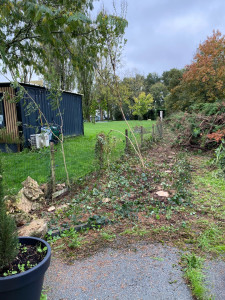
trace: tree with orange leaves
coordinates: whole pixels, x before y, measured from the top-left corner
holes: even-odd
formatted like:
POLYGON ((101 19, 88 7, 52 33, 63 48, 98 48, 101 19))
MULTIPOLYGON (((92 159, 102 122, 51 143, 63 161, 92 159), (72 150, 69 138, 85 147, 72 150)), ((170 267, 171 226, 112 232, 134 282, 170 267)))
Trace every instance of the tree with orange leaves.
POLYGON ((196 54, 194 57, 192 64, 186 67, 186 71, 183 75, 183 83, 186 87, 191 95, 192 99, 198 102, 213 102, 217 100, 221 100, 225 98, 225 36, 218 31, 213 31, 213 35, 209 37, 201 44, 200 44, 196 54))

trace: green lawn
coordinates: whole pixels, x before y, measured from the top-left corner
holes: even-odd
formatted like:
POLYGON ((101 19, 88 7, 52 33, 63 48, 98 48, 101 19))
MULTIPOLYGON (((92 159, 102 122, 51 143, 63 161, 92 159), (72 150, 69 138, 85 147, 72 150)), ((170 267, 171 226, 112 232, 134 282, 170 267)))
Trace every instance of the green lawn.
MULTIPOLYGON (((112 151, 111 160, 120 157, 124 152, 125 143, 124 142, 125 139, 123 135, 127 126, 124 121, 114 121, 112 122, 105 122, 93 124, 91 123, 84 123, 84 136, 80 136, 66 139, 64 144, 69 175, 71 180, 75 180, 95 170, 96 169, 95 156, 95 151, 96 135, 101 132, 115 137, 116 148, 112 151), (121 130, 122 134, 118 132, 116 132, 121 130)), ((20 153, 1 153, 3 161, 3 178, 5 193, 8 194, 10 193, 15 194, 21 187, 21 182, 29 176, 38 181, 39 184, 48 181, 50 172, 50 158, 49 147, 38 151, 30 151, 26 150, 20 153)), ((65 174, 60 145, 56 145, 56 178, 59 183, 65 181, 65 174)), ((153 122, 151 121, 129 121, 130 127, 142 126, 150 132, 153 122)), ((138 133, 137 135, 138 139, 140 140, 138 133)))

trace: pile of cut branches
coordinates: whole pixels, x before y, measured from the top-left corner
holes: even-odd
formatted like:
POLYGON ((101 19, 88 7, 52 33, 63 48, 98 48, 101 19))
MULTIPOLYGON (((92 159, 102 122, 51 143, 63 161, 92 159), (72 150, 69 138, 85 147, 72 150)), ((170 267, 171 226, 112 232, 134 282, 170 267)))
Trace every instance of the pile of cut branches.
MULTIPOLYGON (((199 111, 190 113, 186 112, 180 112, 171 116, 167 119, 167 123, 176 136, 175 144, 182 146, 201 149, 201 150, 205 150, 212 149, 218 146, 218 141, 215 139, 211 139, 212 135, 218 132, 225 135, 225 102, 216 103, 217 107, 217 112, 214 114, 207 114, 204 110, 201 112, 199 111)), ((216 105, 215 104, 209 104, 210 105, 216 105)))

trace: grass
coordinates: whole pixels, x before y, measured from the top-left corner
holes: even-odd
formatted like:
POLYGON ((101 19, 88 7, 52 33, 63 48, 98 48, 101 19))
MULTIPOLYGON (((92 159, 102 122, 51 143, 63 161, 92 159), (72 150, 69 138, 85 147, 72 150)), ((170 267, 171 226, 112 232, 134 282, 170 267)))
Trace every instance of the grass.
MULTIPOLYGON (((103 132, 114 137, 114 144, 115 146, 111 153, 110 159, 114 160, 120 157, 124 153, 125 139, 123 135, 127 126, 124 121, 114 121, 112 122, 100 122, 95 124, 91 123, 84 123, 84 136, 80 136, 66 139, 64 145, 69 175, 71 180, 74 181, 92 172, 98 168, 95 159, 95 149, 96 137, 98 133, 103 132), (118 132, 120 130, 122 134, 118 132)), ((7 194, 16 194, 21 187, 21 183, 29 176, 38 181, 39 184, 47 182, 49 180, 50 170, 50 157, 49 148, 37 150, 29 151, 26 149, 19 153, 1 153, 3 161, 3 182, 6 195, 7 194)), ((61 150, 61 146, 57 144, 55 157, 56 163, 56 178, 57 182, 61 182, 65 181, 66 176, 63 164, 61 150)), ((150 131, 153 123, 152 121, 129 121, 129 125, 133 128, 136 126, 142 126, 150 131)))
POLYGON ((204 283, 204 279, 205 277, 202 271, 203 265, 204 260, 200 257, 189 253, 190 254, 183 255, 182 258, 182 263, 185 276, 191 285, 193 295, 198 299, 201 300, 208 300, 212 298, 207 297, 207 290, 204 283))

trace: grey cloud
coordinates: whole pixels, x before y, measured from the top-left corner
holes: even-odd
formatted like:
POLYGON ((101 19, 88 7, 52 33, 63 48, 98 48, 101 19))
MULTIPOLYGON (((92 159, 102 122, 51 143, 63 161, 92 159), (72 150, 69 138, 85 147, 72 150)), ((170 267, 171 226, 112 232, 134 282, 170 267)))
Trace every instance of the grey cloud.
MULTIPOLYGON (((205 40, 208 36, 212 35, 213 29, 218 29, 223 33, 225 33, 224 19, 225 1, 219 0, 145 0, 139 1, 135 0, 127 0, 128 8, 127 12, 128 26, 126 33, 127 43, 124 55, 126 56, 126 68, 135 68, 141 73, 157 72, 161 73, 174 67, 182 68, 186 65, 190 64, 199 44, 205 40)), ((111 8, 112 0, 103 0, 99 3, 104 2, 106 8, 111 8)), ((121 1, 117 0, 116 3, 118 7, 121 1)))

